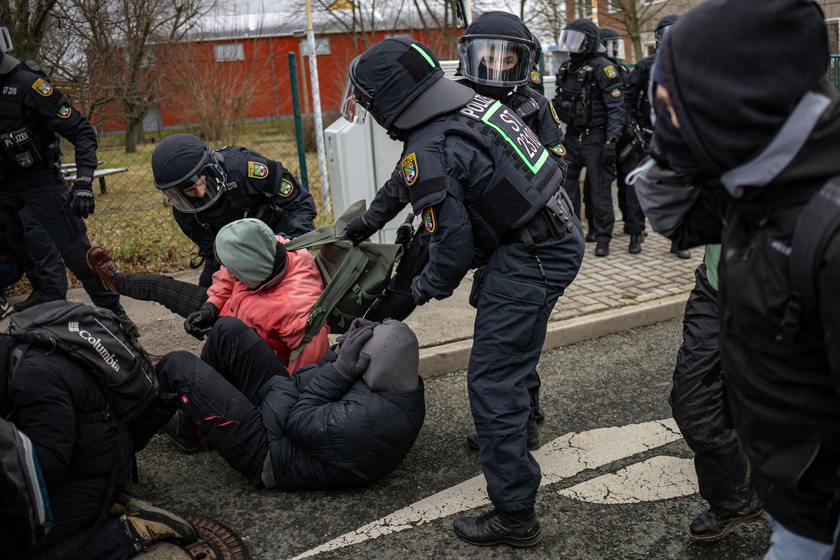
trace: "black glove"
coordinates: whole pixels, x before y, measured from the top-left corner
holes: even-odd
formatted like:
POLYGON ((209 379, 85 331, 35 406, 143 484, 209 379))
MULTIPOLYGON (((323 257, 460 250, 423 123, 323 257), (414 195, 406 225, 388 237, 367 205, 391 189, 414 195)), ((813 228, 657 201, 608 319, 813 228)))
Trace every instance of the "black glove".
POLYGON ((185 331, 199 340, 203 340, 212 327, 221 312, 215 305, 209 302, 205 302, 199 310, 192 313, 187 317, 184 323, 185 331))
POLYGON ((285 213, 284 209, 274 204, 266 204, 261 207, 257 217, 273 229, 280 223, 285 213))
POLYGON ((429 296, 425 294, 420 285, 420 276, 413 278, 411 285, 411 290, 415 303, 419 306, 421 306, 430 300, 429 296))
POLYGON ((367 239, 376 232, 378 231, 378 228, 371 226, 363 216, 351 221, 344 229, 344 238, 350 241, 355 245, 357 245, 367 239))
POLYGON ((607 166, 615 166, 617 157, 616 150, 616 144, 608 142, 603 145, 603 163, 607 166))
POLYGON ((85 219, 94 213, 95 207, 95 201, 91 183, 89 180, 83 178, 75 181, 71 190, 71 197, 69 203, 72 214, 79 218, 85 219))
POLYGON ((354 329, 353 325, 358 324, 354 321, 350 331, 345 335, 339 339, 340 345, 337 358, 333 365, 336 371, 343 377, 349 380, 355 380, 362 376, 370 364, 370 356, 362 352, 362 348, 373 335, 375 323, 367 321, 365 325, 354 329))

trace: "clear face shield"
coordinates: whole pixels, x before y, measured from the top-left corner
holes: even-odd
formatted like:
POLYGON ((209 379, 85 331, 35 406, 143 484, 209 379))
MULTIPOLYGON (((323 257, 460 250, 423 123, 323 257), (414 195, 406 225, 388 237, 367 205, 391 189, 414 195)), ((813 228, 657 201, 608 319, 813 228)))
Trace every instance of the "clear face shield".
POLYGON ((356 124, 363 124, 366 118, 367 112, 356 97, 356 86, 352 78, 358 59, 358 57, 351 62, 339 109, 341 114, 348 122, 356 124))
POLYGON ((221 196, 224 190, 224 185, 226 181, 226 175, 220 166, 215 163, 208 163, 180 184, 162 190, 172 202, 174 207, 185 213, 198 213, 212 206, 221 196))
POLYGON ((588 35, 580 31, 564 29, 560 33, 557 50, 572 53, 582 53, 587 51, 587 41, 588 35))
POLYGON ((617 60, 625 60, 624 40, 620 38, 611 38, 603 40, 603 44, 606 49, 606 55, 617 60))
POLYGON ((459 38, 459 55, 462 72, 466 78, 475 83, 493 86, 511 87, 527 83, 530 71, 534 61, 535 54, 534 45, 524 41, 507 38, 474 35, 459 38))
POLYGON ((13 49, 13 44, 7 27, 4 25, 0 25, 0 51, 5 52, 9 52, 13 49))

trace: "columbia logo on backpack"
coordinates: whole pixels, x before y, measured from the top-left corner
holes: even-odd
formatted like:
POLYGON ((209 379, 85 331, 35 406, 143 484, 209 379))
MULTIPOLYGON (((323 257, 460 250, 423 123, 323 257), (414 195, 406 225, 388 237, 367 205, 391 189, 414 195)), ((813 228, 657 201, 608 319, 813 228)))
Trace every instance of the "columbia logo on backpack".
POLYGON ((16 314, 11 319, 9 333, 20 341, 53 350, 58 350, 82 365, 98 381, 109 401, 109 413, 119 421, 128 421, 138 417, 159 395, 159 384, 149 357, 134 337, 130 336, 121 322, 111 311, 74 302, 55 301, 35 306, 16 314))

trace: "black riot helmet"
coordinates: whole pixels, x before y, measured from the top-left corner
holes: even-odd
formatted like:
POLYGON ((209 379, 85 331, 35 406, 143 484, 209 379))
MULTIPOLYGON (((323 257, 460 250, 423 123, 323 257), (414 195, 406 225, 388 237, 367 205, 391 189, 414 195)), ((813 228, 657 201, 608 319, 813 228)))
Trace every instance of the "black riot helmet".
POLYGON ((12 50, 13 44, 7 26, 4 24, 0 23, 0 75, 4 75, 9 73, 21 62, 16 58, 7 53, 12 50))
POLYGON ((573 55, 581 55, 596 52, 602 53, 606 51, 599 41, 599 30, 596 24, 592 20, 584 18, 578 18, 568 23, 565 28, 561 30, 558 43, 558 50, 564 52, 568 52, 573 55))
POLYGON ((155 186, 167 196, 178 210, 187 213, 196 213, 206 210, 216 203, 222 195, 227 177, 213 149, 194 135, 185 133, 179 133, 163 139, 153 152, 151 161, 155 186))
POLYGON ((663 17, 658 23, 654 33, 655 39, 655 48, 658 49, 662 39, 667 32, 669 27, 675 24, 678 20, 680 16, 677 14, 672 14, 663 17))
POLYGON ((599 40, 606 50, 605 56, 615 60, 624 60, 625 56, 624 42, 621 36, 616 30, 609 28, 599 28, 599 40))
POLYGON ((458 47, 460 63, 460 73, 475 84, 506 88, 510 88, 527 83, 536 57, 536 46, 531 32, 517 15, 502 11, 490 11, 482 14, 467 27, 463 36, 458 38, 458 47))
POLYGON ((417 41, 404 37, 387 38, 374 45, 364 53, 354 59, 350 66, 348 79, 340 108, 342 115, 351 122, 363 122, 364 117, 360 115, 360 107, 371 114, 380 125, 390 132, 394 130, 409 130, 433 118, 464 106, 476 94, 472 89, 445 78, 437 58, 427 46, 417 41))

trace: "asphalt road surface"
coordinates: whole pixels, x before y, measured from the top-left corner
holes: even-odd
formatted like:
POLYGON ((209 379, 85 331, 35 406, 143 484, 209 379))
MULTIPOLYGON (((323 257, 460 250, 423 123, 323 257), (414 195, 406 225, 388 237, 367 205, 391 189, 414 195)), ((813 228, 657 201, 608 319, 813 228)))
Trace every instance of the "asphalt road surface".
POLYGON ((462 542, 453 535, 452 522, 457 514, 485 512, 487 501, 477 455, 463 442, 472 425, 463 370, 426 381, 427 419, 416 444, 402 465, 393 473, 368 489, 340 492, 286 492, 253 489, 242 476, 208 450, 185 455, 163 436, 157 436, 139 456, 140 483, 132 490, 162 506, 221 520, 244 538, 254 559, 268 560, 292 558, 439 559, 559 558, 580 560, 647 559, 726 560, 763 558, 771 534, 767 521, 739 527, 718 543, 698 544, 689 541, 686 531, 690 521, 707 507, 697 492, 690 452, 671 419, 667 400, 676 351, 681 341, 681 321, 676 320, 546 352, 541 361, 542 401, 547 417, 542 426, 543 447, 535 453, 544 474, 537 505, 545 540, 531 549, 518 549, 507 546, 475 547, 462 542))

